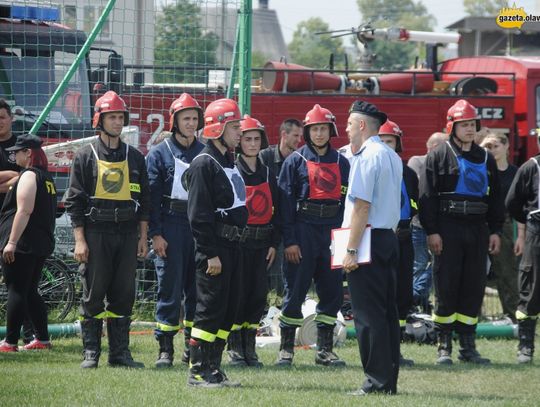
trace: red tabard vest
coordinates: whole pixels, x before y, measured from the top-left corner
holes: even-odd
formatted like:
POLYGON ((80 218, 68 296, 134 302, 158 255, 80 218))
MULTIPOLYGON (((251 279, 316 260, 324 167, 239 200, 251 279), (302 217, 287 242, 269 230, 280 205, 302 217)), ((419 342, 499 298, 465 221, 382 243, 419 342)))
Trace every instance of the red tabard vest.
POLYGON ((246 185, 246 206, 249 214, 247 224, 250 225, 264 225, 270 223, 273 212, 273 202, 270 187, 268 181, 255 186, 250 186, 246 185))
POLYGON ((341 197, 341 179, 339 165, 338 163, 319 163, 307 160, 306 162, 309 180, 309 200, 334 200, 339 201, 341 197))

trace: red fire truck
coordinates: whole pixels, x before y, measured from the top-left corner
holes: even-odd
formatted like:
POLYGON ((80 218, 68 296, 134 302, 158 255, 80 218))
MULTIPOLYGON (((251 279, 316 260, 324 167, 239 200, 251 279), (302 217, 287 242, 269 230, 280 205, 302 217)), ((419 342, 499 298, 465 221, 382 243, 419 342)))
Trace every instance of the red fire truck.
MULTIPOLYGON (((363 99, 375 104, 404 130, 404 158, 425 153, 425 140, 434 132, 444 130, 447 110, 457 99, 466 98, 477 107, 484 126, 506 133, 511 140, 514 162, 519 163, 537 152, 535 132, 540 125, 540 57, 482 57, 458 58, 433 65, 433 69, 400 72, 378 71, 338 72, 314 70, 279 62, 270 62, 261 70, 253 70, 251 113, 266 125, 271 142, 277 142, 279 124, 288 117, 301 119, 316 102, 331 110, 337 117, 339 136, 333 143, 337 147, 348 143, 345 131, 348 108, 355 99, 363 99)), ((122 56, 109 49, 107 65, 91 69, 89 56, 84 59, 64 93, 37 133, 53 145, 48 150, 51 167, 56 173, 59 190, 65 189, 71 158, 82 139, 92 135, 91 122, 93 101, 105 90, 113 89, 122 95, 130 109, 130 126, 125 129, 129 142, 138 146, 143 153, 149 149, 169 121, 168 106, 183 92, 192 93, 203 106, 225 95, 225 85, 211 78, 220 76, 218 70, 208 71, 203 84, 144 84, 144 70, 157 68, 124 65, 122 56), (137 79, 128 84, 124 80, 127 76, 137 79)), ((9 6, 0 6, 0 96, 13 103, 15 114, 14 129, 18 132, 29 130, 86 40, 85 33, 60 25, 44 16, 14 15, 9 6)))

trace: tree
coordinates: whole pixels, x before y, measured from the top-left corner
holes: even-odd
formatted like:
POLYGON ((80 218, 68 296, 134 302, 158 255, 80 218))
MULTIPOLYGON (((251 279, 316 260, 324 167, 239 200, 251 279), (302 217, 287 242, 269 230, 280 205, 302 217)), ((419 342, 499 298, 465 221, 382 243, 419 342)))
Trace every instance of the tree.
MULTIPOLYGON (((375 28, 386 28, 390 27, 405 28, 409 30, 432 31, 436 21, 434 17, 428 13, 426 8, 421 2, 415 3, 414 0, 400 0, 399 2, 394 0, 357 0, 358 7, 363 18, 364 23, 369 23, 375 28)), ((405 43, 387 42, 383 40, 375 40, 369 44, 370 50, 376 54, 373 68, 382 69, 400 69, 408 67, 413 63, 415 54, 418 54, 417 49, 417 44, 411 43, 405 43)))
POLYGON ((469 16, 482 17, 492 17, 497 16, 501 8, 508 7, 508 2, 505 0, 463 0, 463 4, 466 12, 469 16))
MULTIPOLYGON (((344 53, 341 38, 331 38, 330 35, 316 35, 315 33, 329 30, 329 26, 319 17, 306 20, 299 23, 296 30, 293 34, 292 42, 288 45, 288 49, 292 62, 312 68, 327 68, 329 62, 330 54, 340 55, 344 53)), ((338 68, 338 63, 335 67, 338 68)))
POLYGON ((156 69, 154 77, 156 82, 164 83, 199 82, 206 80, 206 69, 186 69, 186 67, 195 68, 212 66, 216 64, 216 51, 218 43, 218 37, 213 33, 204 31, 201 26, 200 7, 189 0, 176 0, 174 4, 165 5, 157 18, 154 55, 156 67, 169 67, 164 69, 156 69))

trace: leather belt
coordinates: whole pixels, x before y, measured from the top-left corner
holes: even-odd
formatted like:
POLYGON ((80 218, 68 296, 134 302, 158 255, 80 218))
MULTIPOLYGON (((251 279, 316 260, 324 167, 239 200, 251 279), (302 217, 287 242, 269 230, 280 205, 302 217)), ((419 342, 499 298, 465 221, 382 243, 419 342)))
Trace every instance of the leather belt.
POLYGON ((299 203, 298 208, 299 212, 305 214, 322 218, 331 218, 337 216, 339 212, 340 208, 340 203, 332 204, 319 204, 308 201, 303 201, 299 203))
POLYGON ((232 225, 216 222, 215 225, 215 229, 218 236, 228 240, 232 242, 236 241, 240 242, 244 242, 245 240, 244 228, 240 228, 236 225, 232 225))
POLYGON ((453 214, 466 215, 483 215, 487 213, 489 206, 485 202, 470 201, 440 200, 440 209, 441 213, 453 214))
POLYGON ((271 226, 246 226, 243 233, 245 240, 250 239, 261 241, 270 240, 273 231, 273 227, 271 226))
POLYGON ((136 211, 132 208, 126 208, 104 209, 100 209, 96 207, 91 207, 89 212, 85 215, 93 222, 112 222, 117 223, 129 221, 135 219, 136 211))
POLYGON ((170 209, 172 211, 182 213, 186 213, 187 211, 187 200, 183 200, 175 199, 167 197, 163 197, 163 205, 166 209, 170 209))

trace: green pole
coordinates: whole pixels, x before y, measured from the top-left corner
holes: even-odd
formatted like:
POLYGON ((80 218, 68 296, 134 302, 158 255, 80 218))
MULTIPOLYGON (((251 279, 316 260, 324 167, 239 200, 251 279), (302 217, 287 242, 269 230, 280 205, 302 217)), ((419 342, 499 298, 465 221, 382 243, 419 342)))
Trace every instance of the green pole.
POLYGON ((251 57, 252 23, 252 0, 243 0, 239 16, 240 22, 239 55, 239 105, 240 109, 243 114, 250 114, 251 110, 251 57))
POLYGON ((236 79, 238 60, 238 46, 240 35, 240 19, 238 19, 237 23, 235 41, 233 49, 233 57, 232 61, 229 81, 229 85, 227 91, 226 97, 230 99, 233 97, 234 91, 234 86, 236 79))
POLYGON ((80 63, 88 52, 96 37, 101 31, 102 27, 111 11, 114 7, 116 0, 109 0, 101 16, 75 59, 63 79, 60 83, 45 107, 30 130, 30 133, 35 134, 43 122, 58 99, 62 94, 65 88, 76 71, 80 63))

